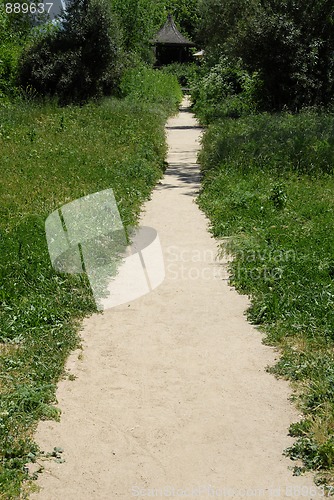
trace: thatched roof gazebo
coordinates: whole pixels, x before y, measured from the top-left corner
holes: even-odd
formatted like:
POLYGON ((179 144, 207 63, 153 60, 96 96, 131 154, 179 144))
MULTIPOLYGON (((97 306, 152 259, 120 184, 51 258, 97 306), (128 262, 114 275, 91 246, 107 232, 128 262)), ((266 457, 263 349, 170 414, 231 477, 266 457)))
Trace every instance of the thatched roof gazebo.
POLYGON ((170 64, 174 62, 181 62, 179 63, 187 62, 191 60, 190 48, 196 46, 181 34, 178 30, 171 14, 169 14, 165 25, 161 28, 152 41, 152 43, 155 47, 156 61, 157 59, 156 65, 159 66, 170 64))

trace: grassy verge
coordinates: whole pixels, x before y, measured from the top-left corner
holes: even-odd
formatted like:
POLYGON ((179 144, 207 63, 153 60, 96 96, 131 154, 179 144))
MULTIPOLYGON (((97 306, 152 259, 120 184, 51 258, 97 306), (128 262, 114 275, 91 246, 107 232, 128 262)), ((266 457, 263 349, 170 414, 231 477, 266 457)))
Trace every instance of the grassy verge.
POLYGON ((167 76, 163 79, 151 70, 146 76, 155 88, 169 94, 169 98, 157 105, 154 95, 148 96, 144 103, 131 95, 131 88, 125 100, 107 99, 101 103, 77 107, 58 108, 51 104, 39 105, 30 103, 0 104, 1 198, 0 241, 1 262, 0 267, 0 451, 0 498, 18 498, 23 480, 28 478, 23 465, 32 460, 38 451, 32 437, 34 426, 39 419, 58 418, 59 411, 54 404, 56 383, 63 374, 64 363, 70 351, 79 344, 77 333, 80 318, 96 310, 86 276, 58 274, 52 269, 47 249, 44 227, 46 217, 63 204, 88 194, 112 187, 114 191, 124 225, 135 224, 143 201, 148 198, 153 187, 162 174, 166 151, 164 125, 166 117, 175 110, 181 91, 174 78, 167 76))
MULTIPOLYGON (((295 389, 294 398, 304 416, 303 421, 291 425, 290 433, 297 438, 294 445, 287 452, 292 459, 302 458, 305 468, 319 471, 318 479, 333 483, 334 459, 334 196, 334 115, 324 113, 304 112, 299 115, 258 115, 236 120, 226 119, 212 124, 206 132, 200 157, 203 174, 203 185, 199 200, 200 206, 211 219, 213 234, 218 237, 230 237, 224 247, 235 256, 231 266, 231 280, 239 291, 251 296, 251 306, 248 312, 249 319, 266 333, 266 343, 281 348, 281 359, 271 371, 292 381, 295 389)), ((303 471, 299 468, 295 468, 296 475, 303 471)))

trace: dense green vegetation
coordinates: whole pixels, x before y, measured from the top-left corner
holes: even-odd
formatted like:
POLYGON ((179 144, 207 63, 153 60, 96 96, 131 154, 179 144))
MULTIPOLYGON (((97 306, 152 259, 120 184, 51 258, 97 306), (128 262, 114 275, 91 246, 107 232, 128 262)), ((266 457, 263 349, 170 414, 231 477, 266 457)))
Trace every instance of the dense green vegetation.
POLYGON ((240 61, 232 63, 226 56, 222 56, 216 64, 209 68, 205 66, 190 75, 190 82, 193 104, 193 109, 202 124, 207 124, 220 117, 233 117, 235 118, 256 112, 259 107, 259 99, 262 89, 262 82, 257 72, 251 74, 243 68, 240 61))
POLYGON ((198 63, 193 62, 188 63, 173 63, 162 67, 161 69, 164 73, 171 74, 176 76, 182 88, 187 89, 187 92, 189 92, 189 88, 196 77, 199 71, 198 63))
POLYGON ((216 0, 201 0, 200 5, 201 14, 198 34, 207 51, 207 62, 209 67, 214 66, 222 55, 226 56, 234 63, 241 62, 243 68, 251 73, 258 72, 262 83, 262 91, 259 97, 260 106, 267 110, 280 110, 286 107, 295 111, 306 105, 327 105, 332 102, 334 91, 333 61, 334 39, 333 25, 334 21, 334 6, 332 0, 318 0, 305 4, 298 0, 227 0, 223 2, 216 0))
POLYGON ((16 82, 18 61, 24 45, 24 41, 31 28, 29 23, 26 18, 15 14, 11 16, 6 14, 5 9, 5 0, 0 0, 0 100, 8 99, 8 97, 12 97, 17 94, 16 82))
POLYGON ((142 65, 143 66, 127 69, 124 73, 120 87, 121 95, 133 102, 154 104, 157 107, 161 106, 164 108, 175 110, 177 109, 177 104, 181 101, 182 93, 176 76, 158 71, 154 72, 146 66, 142 65))
POLYGON ((118 88, 122 72, 122 53, 120 35, 118 25, 107 3, 103 0, 91 0, 87 2, 80 0, 73 0, 63 16, 61 27, 52 27, 42 36, 33 38, 31 44, 22 52, 19 63, 17 84, 24 89, 32 88, 37 95, 44 96, 57 97, 62 105, 72 103, 83 103, 94 97, 115 94, 118 88))
POLYGON ((20 13, 6 13, 6 0, 0 0, 0 99, 6 96, 11 98, 19 94, 35 98, 55 96, 62 105, 72 103, 84 103, 90 99, 107 95, 118 95, 120 82, 124 71, 143 62, 150 64, 155 63, 154 52, 151 42, 154 36, 164 23, 169 12, 173 13, 179 29, 188 37, 194 38, 199 15, 196 0, 71 0, 68 4, 68 9, 62 16, 61 23, 46 23, 42 18, 36 23, 31 15, 20 13))

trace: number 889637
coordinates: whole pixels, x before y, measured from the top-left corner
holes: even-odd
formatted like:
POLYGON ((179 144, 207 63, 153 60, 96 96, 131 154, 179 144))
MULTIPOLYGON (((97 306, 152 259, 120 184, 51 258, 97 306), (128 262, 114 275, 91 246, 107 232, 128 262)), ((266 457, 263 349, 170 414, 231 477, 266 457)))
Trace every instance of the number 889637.
POLYGON ((49 14, 52 7, 54 3, 20 3, 5 3, 5 10, 7 14, 17 14, 22 13, 26 14, 29 13, 33 14, 38 13, 40 14, 47 13, 49 14))

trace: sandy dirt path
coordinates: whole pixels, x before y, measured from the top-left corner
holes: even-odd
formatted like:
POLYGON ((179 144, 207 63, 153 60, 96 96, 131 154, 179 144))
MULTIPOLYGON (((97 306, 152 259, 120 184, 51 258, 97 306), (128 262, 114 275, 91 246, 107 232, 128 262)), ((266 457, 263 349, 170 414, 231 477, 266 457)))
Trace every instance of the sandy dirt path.
POLYGON ((298 420, 298 414, 288 400, 289 388, 287 382, 279 381, 265 371, 266 366, 275 363, 275 351, 261 344, 261 334, 247 322, 244 315, 248 300, 230 288, 225 278, 226 264, 215 261, 218 243, 208 233, 208 222, 194 202, 199 186, 199 171, 196 162, 200 131, 194 118, 187 110, 185 101, 179 115, 169 120, 166 127, 170 149, 166 174, 145 206, 141 223, 154 228, 158 231, 165 258, 166 279, 157 289, 133 302, 121 305, 86 319, 81 334, 83 341, 83 356, 73 353, 68 362, 68 370, 77 377, 75 381, 65 380, 60 383, 57 395, 62 414, 61 422, 40 422, 36 438, 42 449, 49 451, 56 447, 63 448, 64 463, 44 462, 45 471, 37 482, 42 490, 31 497, 43 500, 64 500, 134 498, 295 498, 311 499, 317 497, 311 477, 294 477, 288 467, 295 464, 281 454, 293 441, 287 435, 289 423, 298 420))

